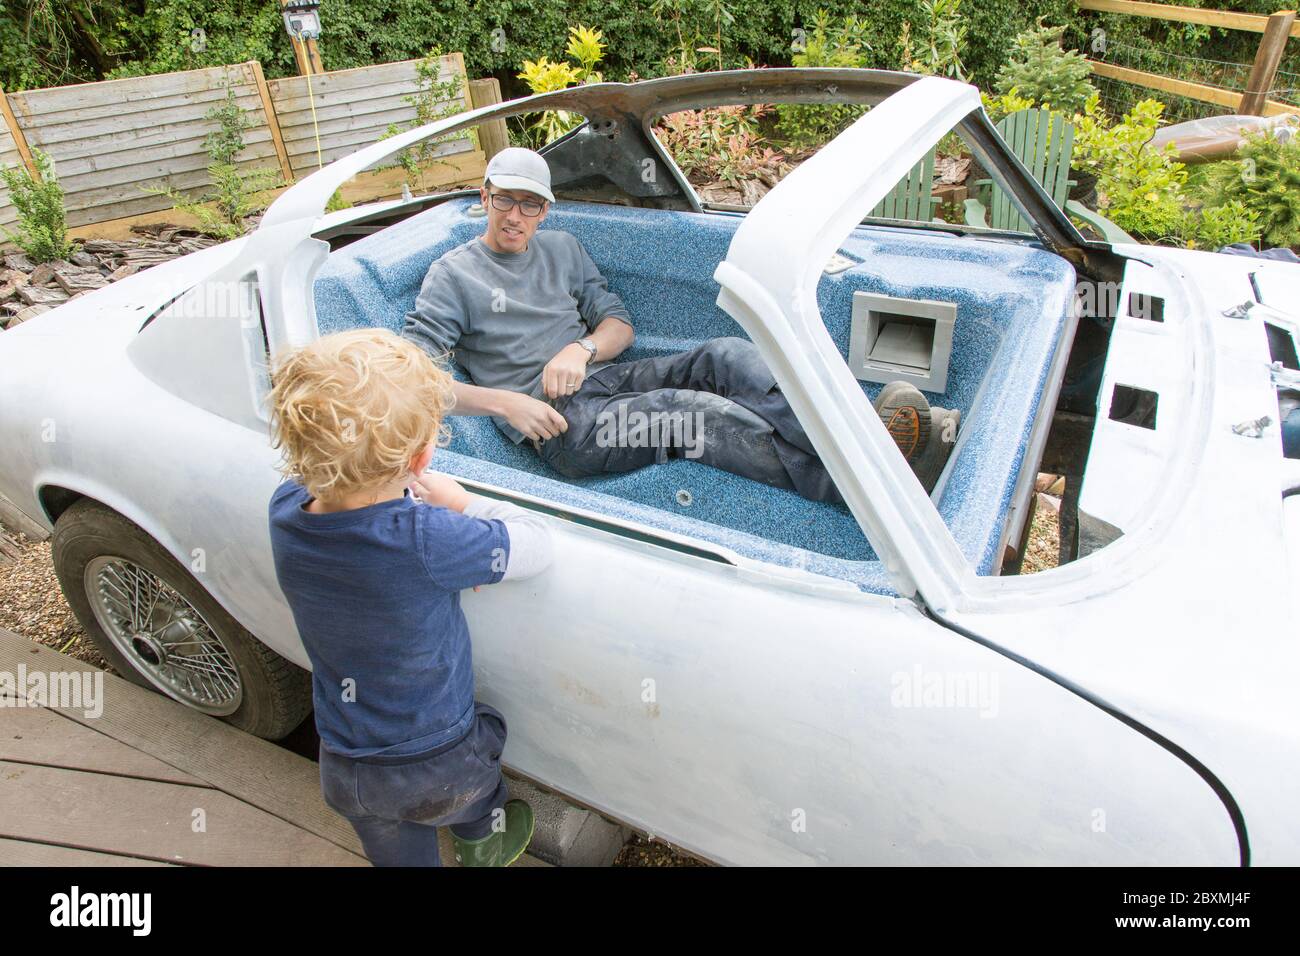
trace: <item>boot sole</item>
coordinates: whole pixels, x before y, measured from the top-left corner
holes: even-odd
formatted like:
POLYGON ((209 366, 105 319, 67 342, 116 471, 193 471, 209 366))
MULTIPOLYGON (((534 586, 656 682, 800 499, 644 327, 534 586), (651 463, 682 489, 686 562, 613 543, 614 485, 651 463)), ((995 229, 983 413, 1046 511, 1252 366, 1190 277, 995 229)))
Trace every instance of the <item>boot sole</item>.
MULTIPOLYGON (((921 413, 928 410, 928 402, 923 406, 915 405, 915 399, 899 401, 900 396, 920 395, 914 387, 902 382, 891 382, 884 387, 877 398, 876 409, 891 436, 910 465, 924 452, 930 437, 930 415, 921 413)), ((924 396, 920 396, 920 401, 925 402, 924 396)))

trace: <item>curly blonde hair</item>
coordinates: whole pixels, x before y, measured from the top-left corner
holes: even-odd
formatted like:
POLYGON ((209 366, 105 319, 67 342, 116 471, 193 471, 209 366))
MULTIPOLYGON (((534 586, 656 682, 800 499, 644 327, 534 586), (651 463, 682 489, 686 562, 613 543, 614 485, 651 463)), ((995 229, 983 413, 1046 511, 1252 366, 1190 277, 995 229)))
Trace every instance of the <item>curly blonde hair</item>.
POLYGON ((448 436, 442 420, 453 404, 452 379, 445 366, 412 343, 386 330, 372 328, 332 334, 277 357, 270 399, 272 414, 272 446, 282 450, 281 474, 298 479, 314 498, 334 499, 394 482, 409 473, 410 459, 432 442, 445 444, 448 436))

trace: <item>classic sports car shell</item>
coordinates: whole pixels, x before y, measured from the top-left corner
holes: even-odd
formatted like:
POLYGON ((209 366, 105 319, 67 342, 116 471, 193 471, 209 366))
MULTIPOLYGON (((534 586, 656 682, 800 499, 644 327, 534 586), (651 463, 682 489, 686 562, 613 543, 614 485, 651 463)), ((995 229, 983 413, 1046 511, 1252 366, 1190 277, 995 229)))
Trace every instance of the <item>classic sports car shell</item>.
POLYGON ((541 785, 715 861, 738 863, 1300 863, 1300 713, 1295 604, 1300 572, 1300 466, 1281 452, 1278 388, 1294 387, 1300 267, 1222 255, 1086 241, 997 136, 972 87, 949 80, 863 70, 771 69, 587 86, 480 109, 381 141, 327 166, 281 195, 252 234, 125 279, 0 335, 0 492, 54 532, 56 568, 74 609, 111 662, 135 679, 259 734, 285 734, 304 714, 306 658, 271 565, 265 505, 278 481, 263 402, 271 355, 327 332, 372 324, 397 329, 431 261, 483 230, 473 191, 458 191, 324 213, 328 199, 346 180, 410 145, 494 119, 552 108, 578 111, 588 122, 545 149, 558 201, 543 226, 574 232, 630 309, 639 335, 629 358, 680 350, 716 336, 745 335, 759 347, 848 504, 825 506, 681 459, 630 474, 567 482, 497 434, 487 419, 452 419, 454 441, 434 463, 472 488, 551 515, 557 561, 544 575, 467 594, 479 697, 508 714, 507 765, 541 785), (652 134, 654 120, 679 109, 758 103, 869 103, 873 108, 744 213, 706 207, 652 134), (931 399, 964 412, 956 449, 933 495, 925 495, 870 406, 877 384, 850 370, 861 294, 949 305, 954 316, 947 382, 931 399), (1033 225, 1034 235, 867 218, 896 183, 953 128, 1033 225), (1065 407, 1085 409, 1076 559, 1035 576, 998 573, 1022 548, 1039 460, 1060 438, 1065 407))

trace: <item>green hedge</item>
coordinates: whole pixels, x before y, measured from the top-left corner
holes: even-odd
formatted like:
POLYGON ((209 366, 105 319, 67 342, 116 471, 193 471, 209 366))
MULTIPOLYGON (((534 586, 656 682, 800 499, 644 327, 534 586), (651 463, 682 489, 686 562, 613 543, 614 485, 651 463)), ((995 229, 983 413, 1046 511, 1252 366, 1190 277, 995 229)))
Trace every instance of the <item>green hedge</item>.
MULTIPOLYGON (((562 6, 550 0, 499 0, 489 3, 466 0, 387 0, 383 3, 322 0, 324 31, 320 44, 326 69, 342 69, 421 56, 433 45, 464 52, 470 76, 498 75, 507 97, 524 92, 514 77, 524 59, 562 56, 569 26, 581 23, 603 30, 608 47, 603 69, 607 79, 625 80, 631 70, 643 78, 663 73, 663 60, 680 46, 672 10, 688 37, 698 35, 700 45, 713 45, 715 14, 711 0, 664 0, 662 17, 655 17, 653 0, 578 0, 562 6), (503 30, 504 49, 493 50, 493 30, 503 30)), ((294 73, 294 59, 274 0, 95 0, 94 41, 104 54, 98 60, 86 54, 87 43, 77 41, 86 19, 71 16, 75 7, 86 8, 90 0, 63 0, 54 4, 59 30, 30 38, 24 33, 24 1, 0 7, 0 81, 10 90, 128 75, 149 74, 259 58, 269 77, 294 73), (203 29, 203 49, 195 49, 191 30, 203 29), (42 48, 58 42, 63 49, 42 48)), ((794 28, 810 25, 819 6, 836 15, 854 14, 869 21, 872 65, 893 68, 898 64, 900 26, 910 20, 915 35, 925 21, 919 0, 730 0, 726 7, 735 20, 723 30, 724 66, 789 65, 794 28)), ((963 58, 974 82, 990 85, 1016 33, 1045 13, 1051 22, 1066 22, 1074 10, 1069 0, 965 0, 969 36, 963 58)), ((705 68, 715 68, 715 57, 699 53, 705 68)))
MULTIPOLYGON (((322 11, 328 25, 324 44, 326 66, 331 69, 417 55, 422 45, 437 41, 446 49, 463 51, 472 76, 491 74, 510 81, 523 60, 546 55, 553 59, 562 54, 569 26, 580 23, 601 29, 608 44, 603 70, 607 79, 625 79, 632 70, 642 77, 661 74, 663 60, 680 46, 675 22, 667 11, 656 19, 651 0, 635 0, 614 5, 605 0, 575 0, 561 7, 548 0, 501 0, 488 4, 455 0, 435 6, 415 0, 399 0, 382 5, 361 5, 340 0, 323 0, 322 11), (505 50, 492 49, 493 31, 498 28, 504 32, 505 50), (334 32, 334 23, 348 28, 334 32)), ((884 0, 865 4, 859 0, 734 0, 726 5, 735 22, 723 28, 723 66, 789 66, 795 27, 809 26, 819 6, 835 16, 854 14, 869 21, 872 66, 897 68, 902 24, 910 20, 915 34, 925 20, 919 0, 884 0)), ((1055 22, 1064 22, 1074 5, 1067 0, 967 0, 963 13, 969 24, 965 61, 974 82, 989 84, 1004 60, 1014 34, 1044 13, 1055 22)), ((678 11, 685 36, 697 35, 702 46, 716 45, 715 13, 708 0, 677 0, 664 6, 678 11)), ((705 68, 717 68, 713 54, 697 54, 705 68)), ((506 93, 520 91, 512 82, 506 93)))

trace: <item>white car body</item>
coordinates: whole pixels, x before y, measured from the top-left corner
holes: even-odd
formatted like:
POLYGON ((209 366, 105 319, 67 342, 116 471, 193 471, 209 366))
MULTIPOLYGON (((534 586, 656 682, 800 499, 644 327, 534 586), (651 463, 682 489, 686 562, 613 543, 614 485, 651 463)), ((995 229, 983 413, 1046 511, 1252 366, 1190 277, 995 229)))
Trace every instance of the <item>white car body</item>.
MULTIPOLYGON (((1123 531, 1116 541, 1060 568, 1029 576, 978 576, 905 464, 819 319, 814 291, 820 271, 843 237, 953 125, 981 106, 973 87, 932 77, 901 88, 786 178, 746 216, 717 275, 721 304, 760 348, 893 582, 897 598, 864 592, 841 581, 732 554, 724 563, 555 517, 556 564, 542 576, 465 595, 479 697, 509 716, 508 766, 544 786, 713 861, 747 864, 1295 864, 1300 862, 1300 709, 1296 598, 1300 574, 1300 500, 1281 493, 1300 484, 1300 467, 1282 456, 1264 320, 1296 330, 1297 310, 1259 304, 1240 319, 1222 313, 1250 299, 1252 271, 1300 287, 1300 266, 1146 246, 1125 247, 1124 291, 1151 291, 1166 300, 1163 323, 1116 318, 1101 394, 1115 381, 1159 392, 1161 428, 1150 431, 1098 416, 1080 508, 1123 531), (966 674, 978 706, 941 706, 966 674), (1253 437, 1232 427, 1267 416, 1274 420, 1253 437)), ((329 165, 281 196, 252 235, 153 268, 0 334, 0 492, 48 527, 51 501, 86 495, 130 518, 186 566, 225 610, 278 654, 309 667, 272 567, 265 505, 280 480, 258 399, 257 324, 234 311, 140 324, 184 289, 256 273, 272 349, 306 342, 318 335, 311 287, 329 248, 312 234, 378 207, 322 213, 336 186, 398 148, 493 111, 490 107, 383 141, 329 165)), ((499 487, 490 490, 524 505, 545 503, 499 487)))

